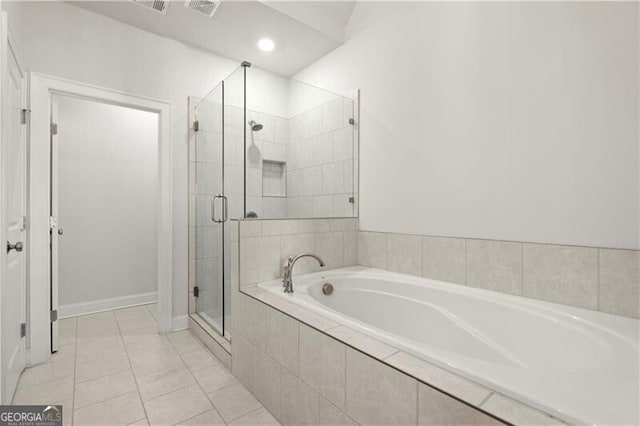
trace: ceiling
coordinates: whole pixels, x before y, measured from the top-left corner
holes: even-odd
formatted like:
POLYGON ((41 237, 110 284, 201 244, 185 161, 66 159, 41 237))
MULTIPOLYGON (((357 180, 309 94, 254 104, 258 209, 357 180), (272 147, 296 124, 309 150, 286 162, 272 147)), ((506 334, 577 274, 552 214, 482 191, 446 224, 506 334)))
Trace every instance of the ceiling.
POLYGON ((128 0, 76 1, 70 3, 147 31, 191 45, 239 61, 247 60, 256 65, 286 76, 291 76, 342 44, 344 40, 344 30, 356 1, 239 1, 223 0, 212 18, 184 7, 185 2, 180 0, 170 1, 165 16, 128 0), (276 47, 272 52, 266 53, 259 50, 256 44, 263 36, 275 40, 276 47))

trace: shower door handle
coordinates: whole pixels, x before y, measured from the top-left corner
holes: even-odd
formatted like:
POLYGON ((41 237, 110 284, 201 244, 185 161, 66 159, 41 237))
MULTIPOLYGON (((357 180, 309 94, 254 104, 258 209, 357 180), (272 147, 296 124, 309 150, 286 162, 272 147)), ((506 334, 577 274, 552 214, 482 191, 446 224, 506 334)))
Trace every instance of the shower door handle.
POLYGON ((226 222, 228 219, 228 200, 226 196, 225 195, 221 195, 221 196, 223 203, 223 215, 222 222, 226 222))
POLYGON ((216 194, 212 197, 211 202, 211 220, 216 223, 221 223, 224 221, 222 220, 216 219, 216 208, 215 210, 216 199, 224 197, 220 194, 216 194))
POLYGON ((222 223, 228 221, 228 200, 226 196, 222 194, 215 194, 211 200, 211 220, 216 223, 222 223), (222 200, 223 211, 222 214, 222 219, 217 219, 215 212, 215 200, 219 198, 222 200))

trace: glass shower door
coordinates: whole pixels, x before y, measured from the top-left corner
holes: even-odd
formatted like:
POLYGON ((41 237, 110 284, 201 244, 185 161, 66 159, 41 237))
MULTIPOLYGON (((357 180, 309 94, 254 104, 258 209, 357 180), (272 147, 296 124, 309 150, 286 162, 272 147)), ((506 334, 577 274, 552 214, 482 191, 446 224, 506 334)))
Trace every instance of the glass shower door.
POLYGON ((193 163, 195 176, 196 213, 195 222, 196 283, 197 288, 196 307, 197 314, 214 328, 220 335, 224 335, 225 324, 224 247, 224 228, 228 215, 228 206, 224 191, 224 137, 223 133, 224 115, 224 86, 223 82, 195 107, 198 126, 195 136, 195 159, 193 163))

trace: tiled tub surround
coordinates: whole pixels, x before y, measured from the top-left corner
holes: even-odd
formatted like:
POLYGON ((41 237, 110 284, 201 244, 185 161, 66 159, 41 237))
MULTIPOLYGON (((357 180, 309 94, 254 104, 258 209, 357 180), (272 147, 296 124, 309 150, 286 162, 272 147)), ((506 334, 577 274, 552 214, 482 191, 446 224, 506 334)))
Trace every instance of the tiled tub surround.
MULTIPOLYGON (((356 232, 356 220, 242 221, 233 223, 232 236, 233 329, 234 335, 232 357, 234 374, 284 423, 303 423, 308 422, 337 424, 380 423, 440 424, 453 423, 479 424, 496 422, 488 413, 506 422, 518 424, 561 424, 557 419, 389 346, 310 311, 285 301, 256 287, 255 283, 280 277, 279 268, 288 255, 316 249, 316 233, 342 232, 342 252, 333 259, 341 259, 344 266, 374 262, 376 267, 397 268, 420 276, 425 271, 459 282, 467 277, 466 240, 439 238, 440 248, 431 241, 423 244, 423 236, 399 235, 400 243, 391 234, 356 232), (413 249, 390 256, 388 249, 394 244, 406 250, 407 245, 413 249), (309 237, 301 237, 305 234, 314 233, 312 244, 309 237), (423 264, 423 257, 432 260, 423 264), (243 292, 236 291, 241 283, 243 292), (370 245, 370 237, 376 244, 370 245)), ((637 252, 611 250, 617 266, 604 273, 600 282, 610 287, 634 289, 628 280, 636 277, 637 252)), ((313 263, 305 265, 301 260, 293 276, 318 269, 313 263)), ((602 248, 600 256, 611 256, 610 252, 602 248)), ((335 247, 340 246, 338 237, 333 236, 335 247)), ((603 271, 611 258, 599 266, 603 271)), ((609 303, 617 307, 614 297, 609 303)))
POLYGON ((453 371, 475 382, 500 391, 570 422, 594 424, 637 424, 640 420, 638 416, 638 320, 479 289, 453 285, 444 282, 359 266, 296 276, 294 294, 283 294, 280 279, 261 283, 257 287, 287 302, 321 315, 345 327, 362 332, 397 349, 453 371), (322 287, 327 281, 333 284, 334 292, 329 296, 323 294, 322 287))
POLYGON ((280 422, 291 425, 310 424, 343 425, 371 424, 390 425, 488 425, 507 424, 530 425, 564 425, 560 420, 395 348, 350 328, 337 323, 254 286, 248 286, 239 294, 236 313, 241 312, 234 336, 232 372, 280 422))
POLYGON ((640 286, 640 251, 587 247, 440 237, 360 231, 358 245, 358 264, 365 266, 479 288, 635 318, 639 318, 640 286))
MULTIPOLYGON (((254 285, 260 282, 274 279, 282 276, 282 266, 289 257, 301 253, 316 253, 326 262, 326 270, 357 265, 357 234, 358 219, 346 219, 311 219, 289 220, 248 220, 234 221, 233 225, 239 224, 239 235, 240 241, 239 254, 241 267, 239 279, 242 285, 254 285)), ((294 274, 301 274, 315 271, 320 268, 315 260, 306 258, 298 261, 295 266, 294 274)), ((235 232, 232 228, 232 250, 235 232)))
MULTIPOLYGON (((310 220, 256 221, 246 220, 232 223, 232 277, 234 314, 232 318, 232 371, 278 420, 285 424, 418 424, 440 423, 495 424, 501 423, 472 407, 488 400, 497 398, 496 405, 504 404, 503 399, 472 383, 409 356, 399 354, 397 350, 337 324, 306 309, 296 306, 257 288, 256 283, 280 277, 280 266, 289 255, 312 251, 323 257, 329 269, 357 264, 357 219, 310 220), (411 368, 430 368, 436 382, 440 381, 446 392, 462 389, 459 401, 380 361, 393 357, 411 368)), ((303 259, 295 266, 294 276, 319 269, 315 264, 303 259)), ((524 410, 545 423, 553 423, 553 419, 519 405, 506 405, 508 410, 524 410)))

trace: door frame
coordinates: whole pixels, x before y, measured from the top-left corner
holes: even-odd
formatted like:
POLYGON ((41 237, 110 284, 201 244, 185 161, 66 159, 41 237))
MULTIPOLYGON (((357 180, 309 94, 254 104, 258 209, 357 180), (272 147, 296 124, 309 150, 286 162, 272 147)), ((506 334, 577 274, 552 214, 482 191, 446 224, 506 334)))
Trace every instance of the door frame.
MULTIPOLYGON (((13 58, 22 77, 21 98, 21 108, 27 109, 27 84, 28 78, 16 49, 17 45, 16 41, 9 26, 8 16, 6 12, 0 12, 0 43, 6 44, 0 50, 0 66, 8 69, 9 57, 13 58)), ((0 180, 3 176, 4 150, 3 146, 5 134, 4 124, 5 102, 5 93, 9 77, 3 73, 0 80, 0 97, 2 104, 0 111, 0 180)), ((0 182, 0 240, 4 246, 7 236, 7 202, 4 187, 0 182)), ((25 265, 24 286, 21 290, 22 316, 18 321, 28 323, 27 297, 28 289, 28 253, 23 253, 25 265)), ((28 191, 28 153, 27 122, 21 122, 21 141, 24 145, 24 167, 25 190, 28 191)), ((7 253, 4 249, 0 252, 0 310, 5 287, 7 283, 6 267, 7 253)), ((29 336, 28 332, 22 337, 21 346, 21 367, 25 367, 28 362, 27 343, 29 336)), ((0 401, 11 401, 5 393, 5 382, 7 378, 0 367, 0 401)), ((28 247, 28 241, 29 229, 23 221, 24 243, 28 247)), ((4 343, 0 338, 0 353, 4 343)), ((27 207, 27 193, 25 192, 25 207, 27 207)), ((2 328, 1 317, 0 318, 0 329, 2 328)), ((25 120, 28 120, 25 111, 25 120)), ((26 210, 24 215, 28 215, 26 210)))
POLYGON ((173 194, 171 130, 171 104, 168 102, 38 73, 30 72, 29 77, 29 108, 31 112, 29 143, 29 203, 30 235, 28 247, 29 265, 29 301, 31 347, 31 364, 41 363, 49 359, 51 346, 50 323, 51 271, 49 222, 50 202, 50 135, 51 95, 59 94, 154 112, 159 116, 159 133, 158 162, 159 178, 157 259, 159 330, 164 333, 172 331, 173 316, 172 311, 173 288, 172 277, 173 239, 172 210, 173 194))

